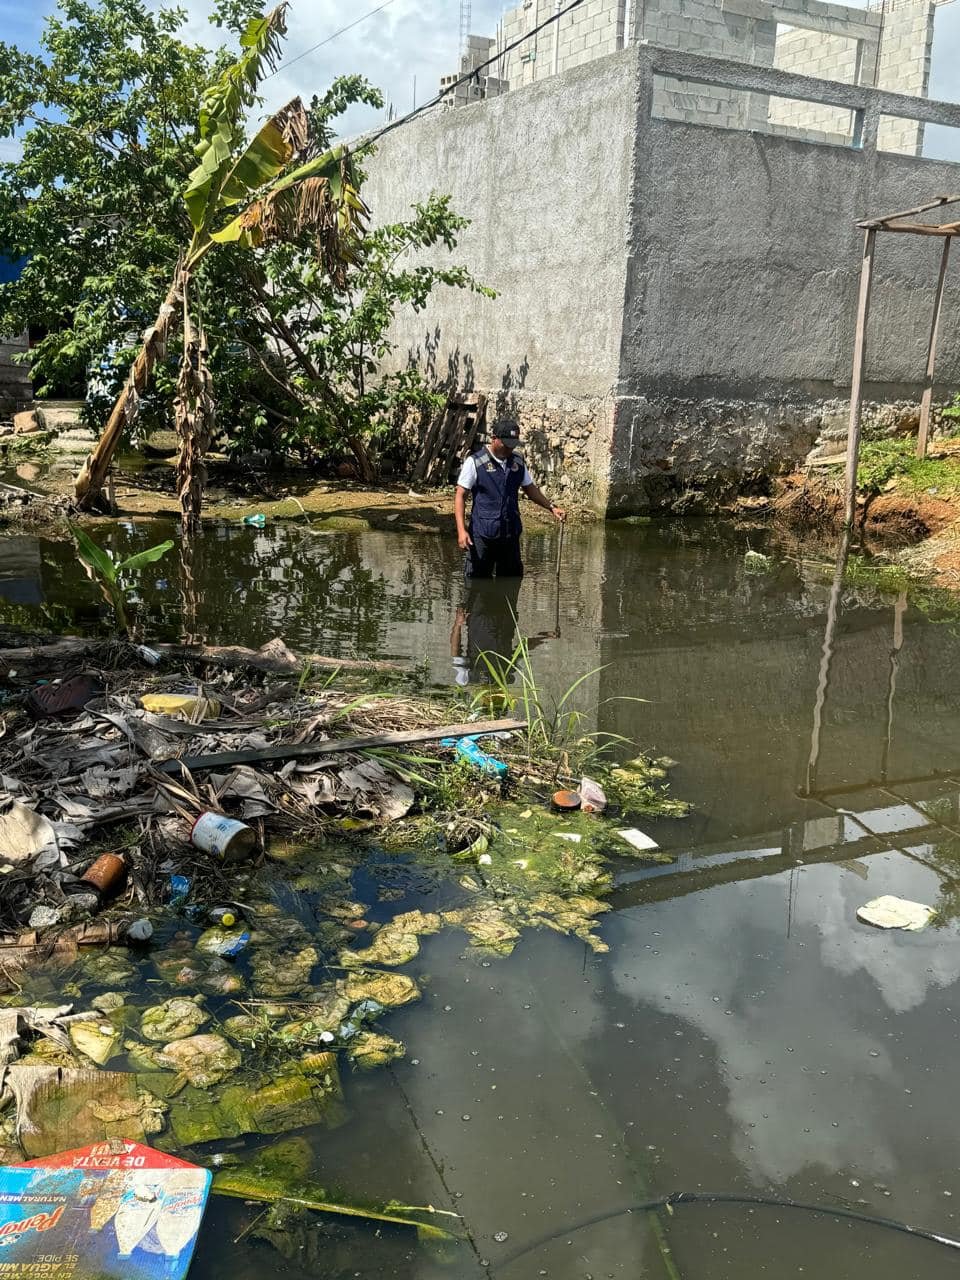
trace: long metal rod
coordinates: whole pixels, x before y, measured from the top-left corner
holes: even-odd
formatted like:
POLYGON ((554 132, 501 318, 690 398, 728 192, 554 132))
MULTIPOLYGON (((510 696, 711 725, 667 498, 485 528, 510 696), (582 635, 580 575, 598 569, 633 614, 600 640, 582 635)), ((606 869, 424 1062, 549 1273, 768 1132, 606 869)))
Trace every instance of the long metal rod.
POLYGON ((917 457, 922 458, 926 456, 928 440, 938 337, 944 293, 945 281, 950 256, 951 238, 946 236, 943 245, 938 280, 935 294, 925 373, 924 385, 921 402, 920 417, 917 447, 917 457))
POLYGON ((869 311, 877 230, 869 227, 865 233, 856 320, 848 434, 845 484, 846 494, 845 524, 849 530, 853 527, 856 509, 856 482, 859 452, 862 410, 866 333, 869 311))

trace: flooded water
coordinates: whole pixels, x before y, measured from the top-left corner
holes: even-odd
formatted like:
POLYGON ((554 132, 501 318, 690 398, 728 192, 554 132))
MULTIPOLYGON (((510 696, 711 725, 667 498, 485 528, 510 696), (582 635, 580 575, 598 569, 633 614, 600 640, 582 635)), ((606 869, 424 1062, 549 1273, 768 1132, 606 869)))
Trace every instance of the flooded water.
MULTIPOLYGON (((510 958, 484 958, 452 930, 427 939, 408 971, 423 983, 425 1000, 387 1017, 382 1027, 405 1042, 408 1058, 388 1069, 345 1077, 349 1122, 315 1140, 316 1179, 354 1199, 379 1197, 461 1213, 470 1243, 444 1264, 404 1233, 322 1224, 290 1241, 284 1257, 245 1232, 257 1210, 213 1199, 193 1274, 247 1280, 273 1267, 289 1277, 394 1277, 415 1280, 452 1276, 721 1280, 802 1275, 853 1280, 956 1276, 957 1252, 874 1223, 734 1200, 752 1195, 844 1208, 960 1238, 959 1113, 956 1104, 960 994, 960 705, 957 690, 960 626, 897 598, 849 588, 831 594, 831 573, 781 551, 757 570, 744 552, 764 549, 764 536, 704 520, 569 531, 557 582, 555 532, 528 536, 528 574, 515 603, 540 679, 557 692, 592 670, 580 694, 591 728, 633 736, 642 748, 674 758, 673 792, 695 806, 691 817, 646 824, 675 862, 643 869, 625 858, 601 932, 611 951, 597 956, 574 938, 528 931, 510 958), (946 923, 916 934, 877 931, 856 922, 857 906, 886 893, 941 907, 946 923), (682 1205, 656 1219, 637 1206, 677 1191, 724 1193, 721 1201, 682 1205)), ((456 549, 442 538, 400 534, 318 535, 294 526, 209 528, 186 559, 174 553, 147 571, 137 612, 147 635, 257 645, 280 633, 292 648, 343 656, 395 657, 426 664, 425 679, 446 683, 483 676, 475 653, 510 630, 502 591, 464 597, 456 549)), ((107 626, 95 589, 77 570, 68 545, 13 537, 0 544, 0 622, 93 631, 107 626)), ((112 534, 118 552, 148 545, 168 533, 161 524, 141 524, 112 534)))

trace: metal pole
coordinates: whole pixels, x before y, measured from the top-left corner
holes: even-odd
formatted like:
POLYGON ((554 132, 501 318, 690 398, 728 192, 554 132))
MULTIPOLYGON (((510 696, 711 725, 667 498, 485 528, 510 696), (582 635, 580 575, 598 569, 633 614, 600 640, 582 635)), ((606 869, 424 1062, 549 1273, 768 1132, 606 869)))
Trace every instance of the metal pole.
POLYGON ((845 525, 852 530, 856 509, 856 482, 859 452, 863 394, 865 341, 870 302, 876 237, 876 228, 868 228, 865 234, 858 300, 853 361, 845 479, 846 499, 845 525))
POLYGON ((560 20, 559 15, 563 5, 563 0, 555 0, 555 20, 553 25, 554 29, 553 34, 554 38, 553 59, 553 75, 558 74, 560 62, 559 52, 560 48, 560 20))
POLYGON ((952 236, 946 235, 944 241, 938 280, 936 289, 927 358, 924 386, 921 403, 919 429, 917 448, 917 457, 922 458, 926 456, 928 438, 939 325, 941 316, 946 273, 949 259, 952 236))

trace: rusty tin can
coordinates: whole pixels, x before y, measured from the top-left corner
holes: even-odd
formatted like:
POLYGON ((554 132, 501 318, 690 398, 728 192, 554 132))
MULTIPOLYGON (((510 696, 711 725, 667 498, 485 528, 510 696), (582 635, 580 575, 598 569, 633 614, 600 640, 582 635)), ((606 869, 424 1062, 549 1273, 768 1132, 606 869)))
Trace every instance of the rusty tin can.
POLYGON ((104 853, 79 877, 83 883, 92 887, 101 898, 109 898, 120 892, 126 882, 127 872, 127 865, 123 858, 113 853, 104 853))

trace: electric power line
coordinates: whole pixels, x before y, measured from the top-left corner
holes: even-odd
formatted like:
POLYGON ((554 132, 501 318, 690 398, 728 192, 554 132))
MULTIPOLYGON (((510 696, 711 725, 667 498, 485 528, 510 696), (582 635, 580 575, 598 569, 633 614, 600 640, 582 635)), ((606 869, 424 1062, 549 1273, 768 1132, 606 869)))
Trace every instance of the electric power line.
POLYGON ((438 105, 461 85, 475 79, 488 67, 502 60, 505 55, 526 42, 553 23, 557 22, 568 13, 583 4, 586 0, 572 0, 565 7, 557 11, 550 17, 502 49, 492 57, 458 78, 427 102, 370 134, 362 137, 360 145, 371 145, 389 132, 410 122, 415 118, 438 105))
POLYGON ((313 46, 296 55, 292 58, 276 67, 274 71, 263 77, 265 81, 283 69, 292 65, 322 47, 381 11, 391 4, 394 0, 385 0, 380 5, 364 14, 350 23, 336 31, 313 46))

